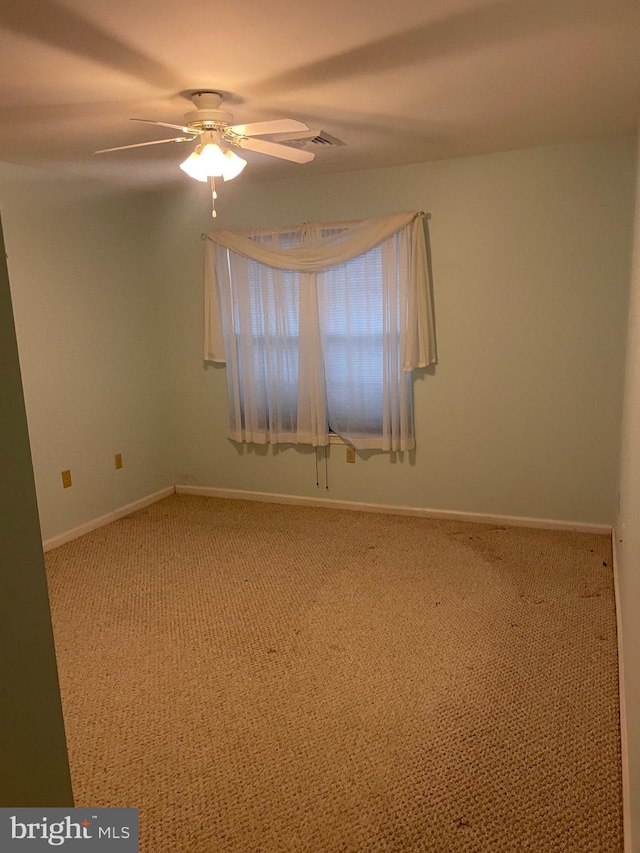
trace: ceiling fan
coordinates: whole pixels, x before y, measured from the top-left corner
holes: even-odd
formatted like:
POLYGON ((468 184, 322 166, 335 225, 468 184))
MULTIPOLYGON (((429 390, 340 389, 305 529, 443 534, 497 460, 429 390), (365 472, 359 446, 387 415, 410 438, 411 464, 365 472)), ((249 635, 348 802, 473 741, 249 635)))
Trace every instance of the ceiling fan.
POLYGON ((94 153, 99 154, 160 144, 189 142, 198 140, 195 150, 179 167, 191 177, 202 182, 210 181, 213 203, 212 215, 216 217, 215 202, 217 195, 215 188, 215 177, 222 177, 225 181, 235 178, 246 165, 246 161, 234 153, 233 148, 244 149, 302 164, 314 160, 314 153, 256 137, 299 131, 308 131, 309 127, 302 122, 291 119, 282 119, 234 125, 232 115, 219 109, 223 96, 220 92, 209 90, 194 92, 190 98, 196 109, 186 113, 182 125, 136 118, 130 120, 152 124, 182 131, 185 135, 167 139, 162 139, 98 150, 94 153))

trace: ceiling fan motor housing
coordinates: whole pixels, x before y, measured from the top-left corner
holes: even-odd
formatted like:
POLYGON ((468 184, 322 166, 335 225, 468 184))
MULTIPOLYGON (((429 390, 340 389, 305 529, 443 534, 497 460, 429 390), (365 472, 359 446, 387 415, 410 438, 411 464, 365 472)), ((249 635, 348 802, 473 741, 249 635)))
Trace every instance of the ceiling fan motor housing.
POLYGON ((190 128, 199 129, 211 129, 217 127, 223 127, 231 125, 233 121, 233 116, 229 113, 217 110, 196 110, 185 114, 185 125, 190 128))

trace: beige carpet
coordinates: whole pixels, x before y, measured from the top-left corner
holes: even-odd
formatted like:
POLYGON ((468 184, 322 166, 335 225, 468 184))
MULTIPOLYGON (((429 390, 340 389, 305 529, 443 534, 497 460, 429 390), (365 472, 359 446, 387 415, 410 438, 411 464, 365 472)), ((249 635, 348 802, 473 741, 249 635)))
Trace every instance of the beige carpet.
POLYGON ((362 853, 366 851, 554 851, 608 853, 622 850, 621 789, 615 624, 609 539, 604 537, 182 496, 174 496, 46 555, 75 796, 78 806, 140 806, 143 853, 276 853, 362 853))

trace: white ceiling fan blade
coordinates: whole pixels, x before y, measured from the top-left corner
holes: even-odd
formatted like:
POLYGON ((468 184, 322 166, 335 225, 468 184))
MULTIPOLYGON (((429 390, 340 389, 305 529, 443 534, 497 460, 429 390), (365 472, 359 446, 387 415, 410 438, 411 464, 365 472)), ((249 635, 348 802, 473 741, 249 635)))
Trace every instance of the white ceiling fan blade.
POLYGON ((177 143, 191 141, 196 138, 193 136, 189 137, 181 137, 168 139, 164 139, 116 147, 98 150, 93 153, 97 154, 104 153, 148 146, 167 143, 177 143))
POLYGON ((265 154, 298 163, 307 163, 314 159, 315 153, 293 148, 285 145, 263 140, 248 138, 242 138, 234 141, 234 144, 241 148, 265 154))
POLYGON ((150 123, 159 126, 180 130, 187 133, 192 133, 194 132, 187 127, 182 125, 167 123, 159 121, 143 119, 139 118, 131 118, 130 120, 139 122, 150 123))
POLYGON ((302 122, 291 119, 282 119, 239 125, 233 125, 227 129, 234 133, 243 136, 251 136, 275 133, 280 133, 309 130, 308 126, 302 122))

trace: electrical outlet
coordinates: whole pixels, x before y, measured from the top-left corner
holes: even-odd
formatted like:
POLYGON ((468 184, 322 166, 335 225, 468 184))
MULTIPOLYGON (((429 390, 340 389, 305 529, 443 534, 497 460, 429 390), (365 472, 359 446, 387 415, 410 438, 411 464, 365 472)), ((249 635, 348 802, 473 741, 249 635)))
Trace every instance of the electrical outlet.
POLYGON ((71 487, 72 483, 71 476, 71 470, 66 470, 62 472, 62 478, 63 488, 71 487))
POLYGON ((356 457, 355 448, 351 447, 346 447, 346 463, 356 463, 356 457))
POLYGON ((123 465, 122 455, 121 453, 117 453, 116 455, 115 453, 115 468, 118 469, 122 469, 123 465))

